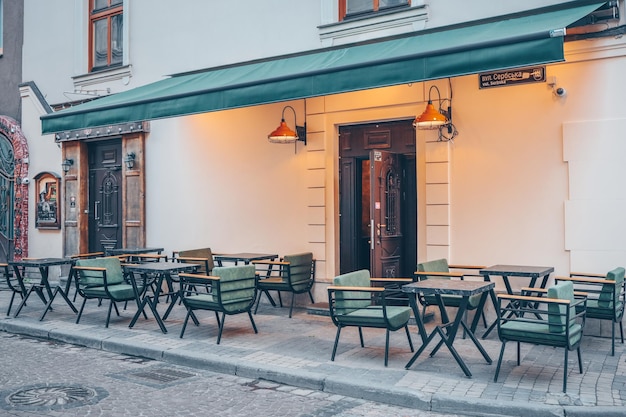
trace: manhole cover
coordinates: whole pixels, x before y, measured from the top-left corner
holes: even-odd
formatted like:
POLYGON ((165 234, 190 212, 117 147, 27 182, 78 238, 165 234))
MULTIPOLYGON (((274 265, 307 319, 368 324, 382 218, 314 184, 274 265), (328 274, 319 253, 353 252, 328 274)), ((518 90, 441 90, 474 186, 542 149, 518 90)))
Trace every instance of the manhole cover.
POLYGON ((5 402, 5 408, 26 409, 32 410, 39 409, 60 409, 77 407, 88 404, 93 404, 97 402, 108 395, 107 391, 81 386, 49 385, 37 386, 25 387, 18 390, 8 391, 4 392, 5 402))
POLYGON ((181 379, 193 377, 196 375, 187 372, 179 371, 171 369, 156 369, 148 371, 138 372, 132 374, 136 377, 145 379, 150 380, 156 382, 169 383, 177 381, 181 379))

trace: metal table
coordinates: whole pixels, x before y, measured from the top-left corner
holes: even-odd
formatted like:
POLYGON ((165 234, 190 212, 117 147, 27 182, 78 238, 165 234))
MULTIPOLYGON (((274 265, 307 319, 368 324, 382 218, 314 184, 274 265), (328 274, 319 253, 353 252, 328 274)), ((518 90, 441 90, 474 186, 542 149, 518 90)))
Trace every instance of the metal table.
POLYGON ((142 274, 143 283, 143 294, 141 302, 137 311, 129 325, 130 329, 134 326, 140 315, 144 312, 146 305, 149 306, 157 322, 163 333, 167 333, 167 330, 163 322, 169 315, 173 307, 180 296, 180 290, 174 290, 171 275, 181 272, 194 272, 201 265, 188 263, 170 262, 150 262, 142 264, 130 264, 124 266, 125 270, 129 272, 132 279, 135 279, 134 273, 142 274), (156 307, 160 293, 161 286, 165 279, 168 289, 168 294, 162 294, 170 296, 170 304, 162 318, 159 314, 156 307), (156 288, 153 296, 148 295, 146 286, 148 274, 156 276, 156 288))
POLYGON ((74 263, 71 258, 34 258, 32 259, 26 259, 10 261, 8 263, 13 269, 16 277, 23 292, 23 299, 13 317, 17 317, 21 310, 32 293, 35 292, 45 305, 45 309, 40 318, 42 320, 50 309, 53 302, 57 294, 60 294, 71 309, 76 313, 78 312, 68 297, 66 293, 60 285, 55 287, 53 292, 49 282, 49 267, 74 263), (30 288, 26 289, 23 273, 21 272, 28 268, 35 268, 39 270, 40 276, 39 282, 30 283, 30 288))
POLYGON ((154 247, 132 247, 130 248, 115 248, 105 249, 106 256, 112 256, 128 254, 156 253, 159 254, 164 251, 164 248, 154 247))
MULTIPOLYGON (((491 276, 501 276, 503 280, 507 294, 514 294, 509 278, 511 277, 522 278, 530 278, 529 287, 536 287, 537 281, 541 278, 538 288, 545 288, 550 274, 554 271, 554 267, 536 266, 508 265, 502 265, 498 264, 478 271, 483 277, 484 281, 491 282, 491 276)), ((482 337, 484 340, 497 325, 497 318, 488 328, 482 337)), ((492 292, 491 297, 494 308, 498 309, 498 302, 494 292, 492 292)))
POLYGON ((476 317, 479 317, 482 312, 488 293, 493 293, 494 283, 488 282, 440 279, 430 279, 403 285, 402 291, 408 293, 410 302, 423 343, 419 350, 415 353, 404 368, 409 369, 415 361, 438 334, 442 339, 430 354, 432 358, 444 343, 466 375, 471 378, 472 374, 469 369, 453 346, 459 326, 462 326, 466 333, 480 352, 489 365, 493 361, 463 319, 468 305, 469 297, 478 294, 482 294, 479 304, 476 310, 476 317), (418 293, 429 295, 435 295, 442 314, 442 323, 436 326, 430 335, 426 336, 426 331, 420 314, 416 299, 418 293), (462 300, 458 308, 454 321, 450 323, 441 294, 462 296, 462 300))

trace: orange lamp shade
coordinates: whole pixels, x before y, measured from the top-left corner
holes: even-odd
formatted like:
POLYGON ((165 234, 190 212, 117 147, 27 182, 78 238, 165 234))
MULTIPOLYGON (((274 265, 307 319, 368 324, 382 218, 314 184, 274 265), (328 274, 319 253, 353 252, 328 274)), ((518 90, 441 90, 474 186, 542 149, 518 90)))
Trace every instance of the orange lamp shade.
POLYGON ((435 129, 445 124, 447 121, 446 117, 438 111, 436 110, 431 101, 429 101, 424 112, 418 117, 414 120, 413 124, 416 128, 421 129, 435 129))
POLYGON ((284 119, 282 119, 279 127, 268 135, 268 141, 275 143, 289 143, 294 142, 298 140, 298 136, 296 132, 290 129, 287 125, 284 119))

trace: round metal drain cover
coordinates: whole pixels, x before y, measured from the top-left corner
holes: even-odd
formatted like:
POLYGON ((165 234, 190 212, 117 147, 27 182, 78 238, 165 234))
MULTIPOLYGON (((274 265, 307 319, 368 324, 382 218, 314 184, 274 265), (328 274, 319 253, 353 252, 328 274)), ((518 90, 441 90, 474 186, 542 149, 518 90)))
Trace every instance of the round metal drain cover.
POLYGON ((5 408, 24 409, 34 410, 71 408, 96 403, 101 399, 107 396, 107 392, 101 389, 94 389, 82 386, 52 385, 46 385, 44 386, 35 386, 22 388, 17 391, 5 391, 5 408))

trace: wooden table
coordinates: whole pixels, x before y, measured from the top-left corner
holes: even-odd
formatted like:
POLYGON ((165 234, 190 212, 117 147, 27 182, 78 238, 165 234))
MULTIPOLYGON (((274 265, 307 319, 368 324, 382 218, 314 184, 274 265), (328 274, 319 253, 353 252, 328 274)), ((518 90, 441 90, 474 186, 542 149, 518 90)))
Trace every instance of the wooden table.
POLYGON ((51 308, 52 303, 57 294, 60 294, 73 311, 77 313, 76 309, 61 286, 56 286, 53 292, 49 282, 49 268, 52 266, 58 266, 72 263, 74 261, 70 258, 44 258, 28 259, 9 261, 8 263, 13 269, 16 277, 23 292, 23 299, 13 317, 17 317, 23 307, 31 294, 35 292, 45 305, 45 309, 40 318, 40 322, 44 318, 46 314, 51 308), (30 288, 26 289, 25 278, 21 272, 28 268, 35 268, 39 270, 40 276, 39 282, 30 283, 30 288))
POLYGON ((218 264, 218 266, 222 266, 222 262, 234 262, 236 266, 240 262, 244 262, 247 266, 251 261, 264 260, 273 260, 278 258, 278 254, 253 253, 241 252, 243 253, 221 254, 214 254, 214 259, 218 264))
POLYGON ((409 369, 415 361, 438 334, 442 339, 430 354, 432 358, 443 344, 445 344, 467 377, 473 376, 453 345, 459 328, 461 325, 480 352, 489 365, 493 361, 463 319, 471 295, 482 294, 475 314, 478 318, 482 312, 488 293, 493 293, 494 283, 488 282, 441 279, 430 279, 403 285, 402 291, 409 294, 409 298, 423 343, 419 350, 415 353, 404 368, 409 369), (416 299, 419 292, 425 295, 435 295, 442 314, 442 323, 436 326, 430 335, 426 336, 426 332, 416 299), (462 300, 458 308, 454 321, 450 322, 441 295, 456 295, 461 296, 462 300))
POLYGON ((124 266, 125 270, 129 272, 132 279, 135 279, 134 273, 142 274, 143 283, 143 294, 141 302, 137 311, 128 327, 132 328, 135 324, 140 315, 144 312, 146 305, 150 308, 163 333, 167 333, 167 330, 163 322, 168 316, 180 296, 180 290, 174 291, 171 275, 180 272, 193 272, 201 265, 189 263, 169 262, 149 262, 141 264, 129 264, 124 266), (165 279, 168 289, 168 294, 162 294, 170 296, 170 304, 162 318, 159 314, 156 307, 160 293, 161 286, 165 279), (148 281, 148 275, 154 275, 156 278, 156 288, 153 296, 148 295, 146 286, 148 281))
MULTIPOLYGON (((541 278, 538 288, 545 288, 550 274, 554 271, 554 267, 536 266, 508 265, 503 265, 497 264, 481 270, 479 272, 483 277, 484 281, 491 282, 491 276, 501 276, 503 280, 507 294, 514 294, 509 278, 511 277, 518 278, 530 278, 529 287, 536 287, 537 281, 541 278)), ((484 340, 497 325, 497 318, 488 328, 482 337, 484 340)), ((491 297, 495 309, 498 309, 498 302, 494 292, 491 297)))

